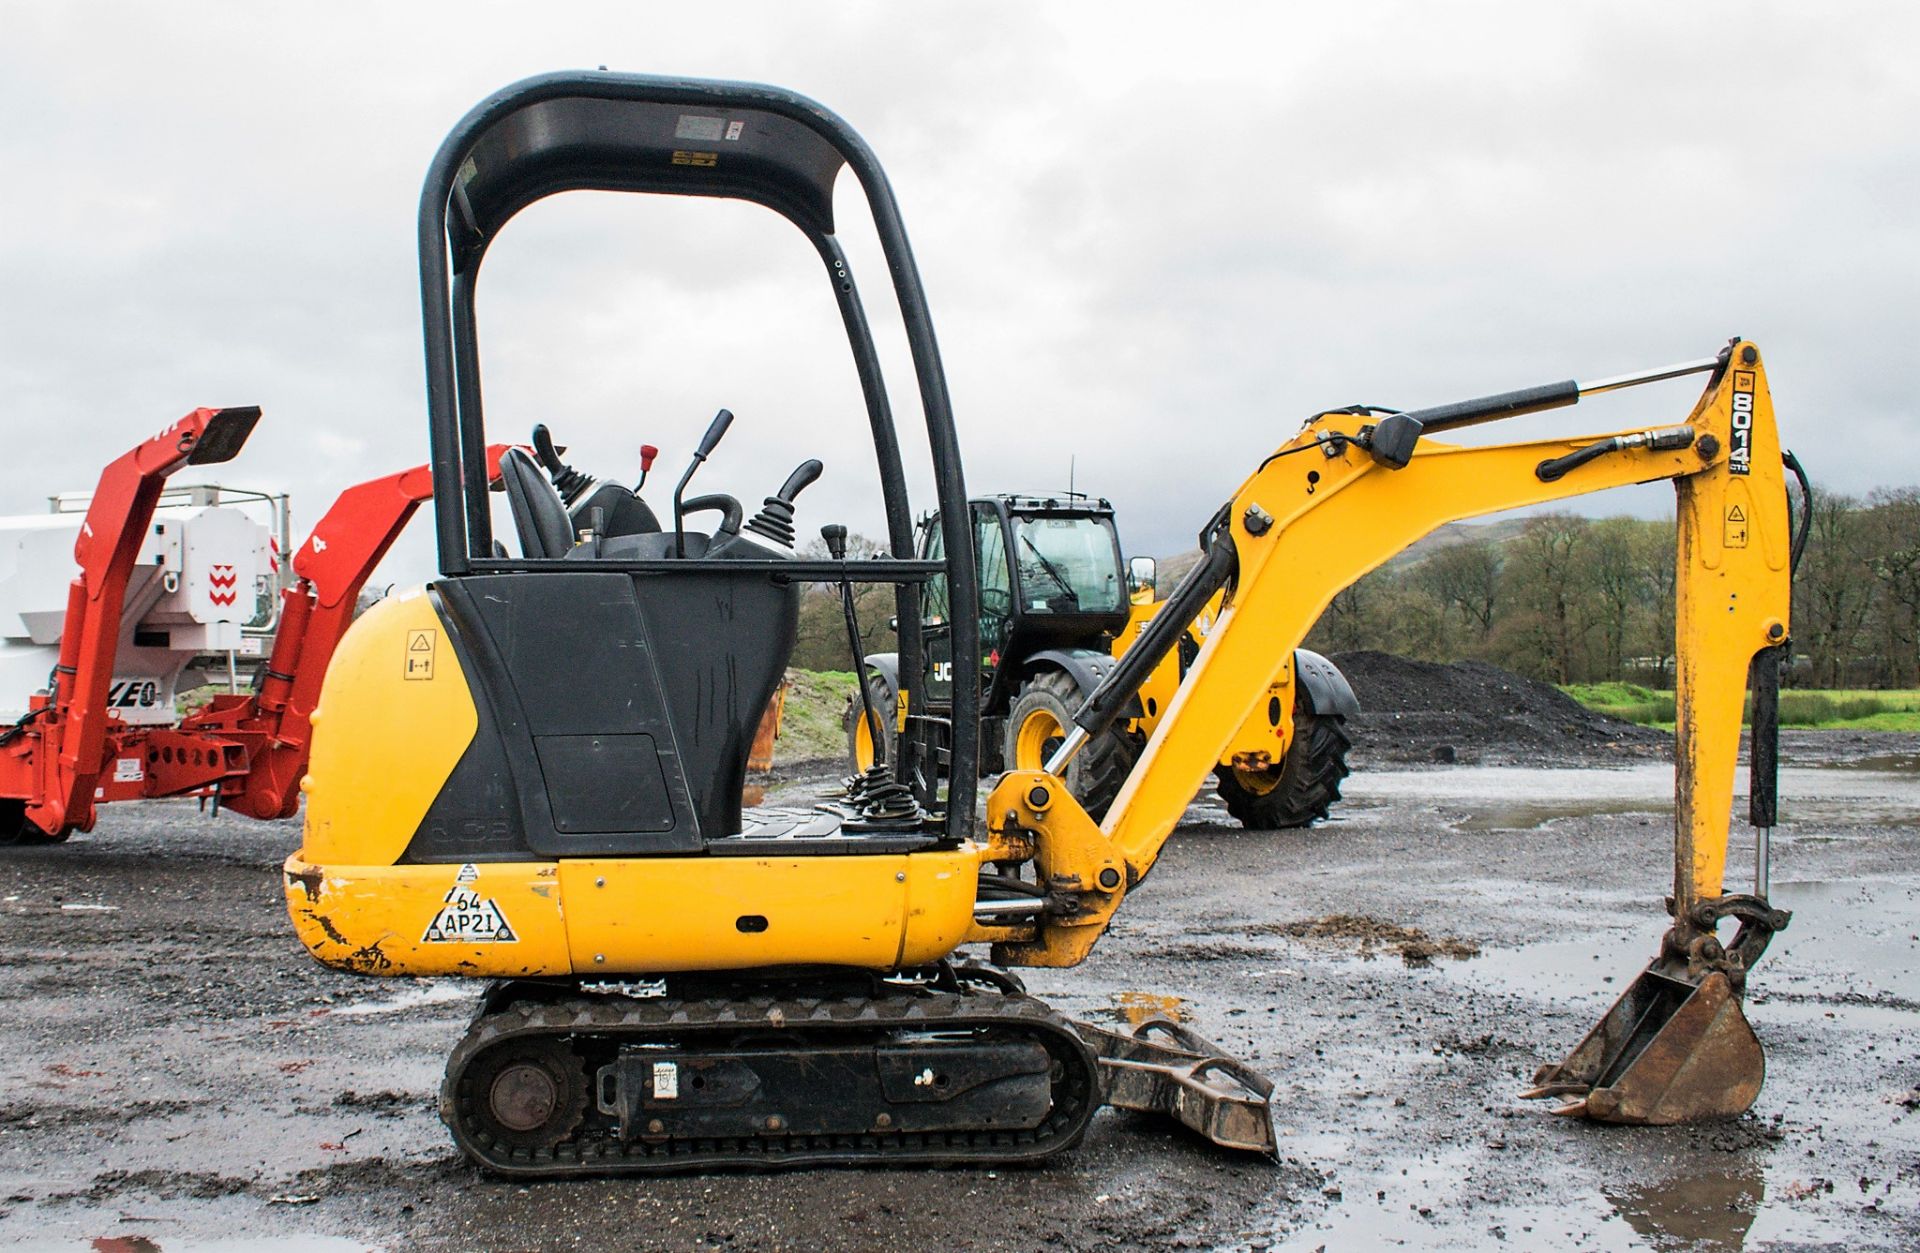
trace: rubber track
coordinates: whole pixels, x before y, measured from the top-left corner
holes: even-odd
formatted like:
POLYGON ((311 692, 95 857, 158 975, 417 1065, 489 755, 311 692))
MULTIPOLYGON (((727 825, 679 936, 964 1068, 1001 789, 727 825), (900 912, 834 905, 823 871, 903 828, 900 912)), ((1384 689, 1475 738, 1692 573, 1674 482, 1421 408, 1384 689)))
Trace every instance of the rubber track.
POLYGON ((720 1000, 577 998, 552 1003, 522 1002, 478 1018, 451 1055, 441 1095, 441 1113, 460 1149, 486 1170, 508 1177, 554 1177, 669 1173, 718 1168, 780 1169, 843 1165, 938 1165, 1035 1160, 1069 1149, 1078 1142, 1102 1098, 1098 1062, 1067 1019, 1038 1000, 1021 995, 903 992, 899 996, 720 1000), (588 1122, 573 1138, 551 1149, 500 1149, 470 1118, 473 1095, 462 1082, 468 1067, 487 1050, 504 1043, 540 1036, 587 1040, 609 1053, 624 1040, 683 1041, 694 1047, 703 1035, 736 1040, 744 1033, 810 1032, 870 1033, 876 1040, 894 1031, 954 1030, 977 1027, 1011 1028, 1037 1038, 1060 1066, 1053 1084, 1053 1110, 1038 1128, 1027 1131, 791 1135, 772 1133, 741 1137, 620 1141, 615 1120, 598 1112, 590 1094, 588 1122))

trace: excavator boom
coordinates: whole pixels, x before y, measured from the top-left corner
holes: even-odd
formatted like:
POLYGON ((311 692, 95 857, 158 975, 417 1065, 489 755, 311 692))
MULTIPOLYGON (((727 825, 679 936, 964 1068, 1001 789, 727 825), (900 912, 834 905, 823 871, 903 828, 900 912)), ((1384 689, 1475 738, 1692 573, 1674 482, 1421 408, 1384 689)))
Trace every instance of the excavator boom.
MULTIPOLYGON (((1657 479, 1673 480, 1678 496, 1676 745, 1673 928, 1649 977, 1673 983, 1662 997, 1641 988, 1625 1021, 1588 1049, 1604 1060, 1541 1079, 1559 1091, 1616 1084, 1664 1024, 1695 1023, 1695 1044, 1747 1031, 1737 1000, 1745 969, 1787 917, 1765 905, 1763 883, 1750 895, 1725 895, 1723 887, 1743 703, 1751 669, 1766 677, 1788 635, 1791 554, 1782 456, 1759 348, 1738 340, 1716 358, 1585 386, 1572 382, 1377 420, 1352 412, 1320 414, 1246 479, 1203 536, 1204 558, 1161 615, 1162 640, 1143 639, 1078 712, 1075 730, 1045 769, 1004 775, 987 801, 992 836, 1014 857, 1031 856, 1050 904, 1025 919, 982 919, 970 938, 992 942, 997 963, 1069 967, 1086 958, 1128 892, 1141 882, 1232 734, 1337 592, 1445 523, 1657 479), (1059 787, 1059 775, 1080 741, 1099 730, 1195 610, 1222 584, 1227 600, 1182 685, 1100 827, 1059 787), (1681 424, 1658 428, 1474 448, 1430 439, 1433 432, 1576 402, 1580 396, 1688 373, 1709 374, 1706 390, 1681 424), (1714 933, 1721 918, 1736 918, 1744 931, 1726 945, 1714 933), (1725 1005, 1714 1012, 1685 1009, 1703 995, 1725 1005)), ((1756 1042, 1750 1064, 1695 1067, 1696 1078, 1753 1093, 1691 1102, 1671 1095, 1641 1100, 1634 1121, 1673 1121, 1644 1111, 1744 1109, 1758 1091, 1756 1042)), ((1693 1048, 1670 1038, 1660 1051, 1676 1074, 1693 1048)), ((1603 1098, 1579 1111, 1603 1117, 1612 1106, 1603 1098)))

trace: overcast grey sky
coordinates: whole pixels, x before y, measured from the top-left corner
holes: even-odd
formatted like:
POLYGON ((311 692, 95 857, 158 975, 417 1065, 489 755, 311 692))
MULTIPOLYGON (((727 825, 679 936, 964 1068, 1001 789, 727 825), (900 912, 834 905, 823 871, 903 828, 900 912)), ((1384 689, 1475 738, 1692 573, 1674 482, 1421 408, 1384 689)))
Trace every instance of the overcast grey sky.
MULTIPOLYGON (((1078 484, 1116 501, 1130 551, 1174 553, 1257 460, 1313 410, 1356 401, 1409 406, 1710 354, 1737 332, 1766 348, 1785 435, 1821 483, 1850 492, 1920 482, 1911 356, 1920 336, 1920 7, 1909 4, 655 4, 107 5, 0 2, 0 512, 38 509, 47 492, 90 486, 101 462, 196 404, 260 403, 267 418, 227 480, 292 489, 302 530, 346 483, 425 460, 413 215, 425 164, 453 121, 490 90, 527 74, 580 67, 763 80, 814 95, 862 131, 889 170, 931 295, 973 491, 1061 487, 1076 456, 1078 484)), ((631 475, 638 443, 657 443, 670 476, 718 405, 739 418, 700 484, 755 501, 808 454, 829 464, 801 511, 803 535, 832 519, 874 533, 879 514, 856 385, 819 263, 790 226, 752 206, 574 196, 534 207, 502 236, 480 297, 494 438, 549 421, 585 467, 631 475)), ((1592 430, 1679 418, 1696 391, 1684 382, 1553 417, 1592 430)), ((864 216, 843 186, 841 227, 876 315, 886 287, 864 216)), ((423 518, 384 577, 420 578, 431 550, 423 518)), ((1587 502, 1589 512, 1658 511, 1661 488, 1587 502)), ((911 371, 889 335, 890 378, 909 425, 911 371)))

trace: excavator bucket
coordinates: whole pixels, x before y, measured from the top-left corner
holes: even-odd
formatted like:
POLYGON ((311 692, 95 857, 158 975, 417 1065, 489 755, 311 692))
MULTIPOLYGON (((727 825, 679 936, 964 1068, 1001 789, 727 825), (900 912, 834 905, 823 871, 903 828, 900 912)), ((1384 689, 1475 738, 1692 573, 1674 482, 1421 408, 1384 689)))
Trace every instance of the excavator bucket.
POLYGON ((1661 1125, 1740 1115, 1752 1106, 1764 1082, 1764 1051, 1743 1013, 1739 998, 1725 974, 1710 971, 1698 984, 1657 971, 1657 962, 1642 973, 1563 1062, 1542 1067, 1524 1098, 1575 1097, 1553 1113, 1624 1124, 1661 1125))
POLYGON ((1130 1035, 1078 1021, 1073 1026, 1098 1057, 1104 1080, 1106 1103, 1116 1108, 1170 1116, 1218 1146, 1275 1156, 1278 1145, 1269 1102, 1273 1081, 1231 1057, 1208 1040, 1168 1019, 1156 1016, 1139 1023, 1130 1035))

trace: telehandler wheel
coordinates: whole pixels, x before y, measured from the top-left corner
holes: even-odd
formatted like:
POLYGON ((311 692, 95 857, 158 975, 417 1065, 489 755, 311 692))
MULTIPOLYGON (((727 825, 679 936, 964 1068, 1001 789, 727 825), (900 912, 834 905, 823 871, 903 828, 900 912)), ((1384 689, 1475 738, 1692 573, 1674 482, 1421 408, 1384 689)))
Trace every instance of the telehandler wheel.
POLYGON ((71 827, 53 835, 44 831, 25 817, 26 801, 18 799, 0 800, 0 846, 34 846, 64 843, 71 834, 71 827))
POLYGON ((1351 744, 1340 715, 1316 715, 1297 702, 1294 715, 1294 737, 1285 760, 1277 767, 1261 771, 1240 770, 1223 764, 1216 769, 1217 792, 1231 815, 1249 829, 1262 830, 1306 827, 1326 817, 1332 805, 1340 799, 1340 784, 1349 771, 1345 760, 1351 744))
MULTIPOLYGON (((1014 702, 1006 722, 1004 759, 1008 769, 1039 770, 1064 739, 1081 696, 1076 682, 1063 670, 1047 669, 1028 679, 1014 702)), ((1066 775, 1066 786, 1092 818, 1101 819, 1137 761, 1145 741, 1118 723, 1087 743, 1069 765, 1066 775)))
MULTIPOLYGON (((873 765, 875 760, 873 736, 857 692, 849 697, 843 720, 847 737, 849 757, 855 774, 863 773, 873 765)), ((870 676, 868 680, 868 696, 880 725, 880 746, 889 765, 895 761, 895 744, 897 736, 893 719, 894 703, 885 685, 879 678, 870 676)))

